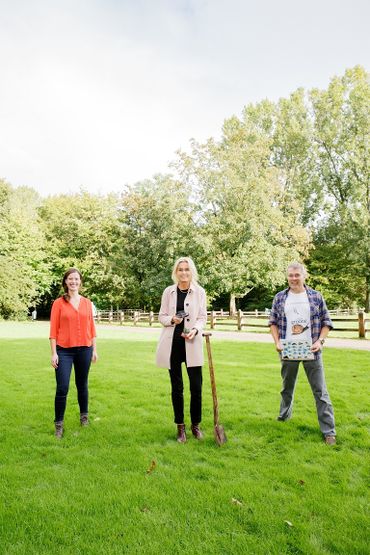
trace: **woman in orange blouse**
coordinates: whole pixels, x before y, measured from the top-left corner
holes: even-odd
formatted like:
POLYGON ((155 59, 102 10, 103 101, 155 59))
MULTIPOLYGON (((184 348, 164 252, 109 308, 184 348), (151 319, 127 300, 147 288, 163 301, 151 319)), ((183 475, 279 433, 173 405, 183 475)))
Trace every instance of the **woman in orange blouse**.
POLYGON ((78 293, 82 283, 82 276, 76 268, 70 268, 63 276, 62 284, 65 294, 54 301, 51 312, 50 329, 51 365, 55 368, 56 382, 55 411, 55 436, 61 439, 64 429, 63 423, 72 366, 73 364, 75 372, 75 379, 78 395, 78 401, 80 409, 80 422, 82 426, 88 425, 88 376, 91 362, 97 362, 96 339, 96 334, 91 301, 78 293))

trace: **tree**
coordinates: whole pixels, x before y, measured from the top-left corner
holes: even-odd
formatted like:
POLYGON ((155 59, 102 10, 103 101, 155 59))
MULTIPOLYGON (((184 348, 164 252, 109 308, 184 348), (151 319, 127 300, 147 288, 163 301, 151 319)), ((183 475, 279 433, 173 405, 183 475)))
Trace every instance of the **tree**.
POLYGON ((210 140, 203 146, 193 142, 191 155, 181 154, 178 168, 185 181, 197 191, 201 221, 202 242, 205 247, 203 252, 202 269, 205 276, 207 289, 212 297, 228 292, 230 296, 230 311, 235 311, 235 297, 243 297, 256 286, 273 287, 284 281, 286 267, 289 261, 304 255, 308 242, 308 235, 297 219, 300 207, 293 197, 288 196, 277 169, 271 164, 271 136, 254 109, 250 107, 244 111, 244 120, 233 117, 225 122, 221 142, 210 140))
POLYGON ((32 305, 36 304, 43 293, 48 289, 50 282, 50 276, 45 247, 45 239, 39 224, 37 210, 41 200, 37 193, 30 188, 22 187, 15 189, 0 179, 0 315, 6 318, 24 316, 32 305))
POLYGON ((318 223, 315 238, 316 247, 312 254, 311 268, 322 268, 323 254, 327 256, 325 266, 331 290, 349 302, 348 291, 353 290, 352 301, 356 300, 370 312, 370 178, 369 174, 370 116, 370 89, 369 76, 362 67, 358 66, 345 72, 345 76, 332 79, 327 90, 321 91, 314 89, 311 93, 311 97, 314 120, 314 138, 316 150, 316 161, 321 186, 326 200, 325 213, 318 223), (353 287, 348 288, 349 281, 353 281, 353 287))
POLYGON ((191 199, 191 191, 180 182, 175 180, 169 175, 157 175, 151 180, 146 180, 128 188, 121 196, 120 207, 121 236, 120 243, 120 267, 125 268, 127 275, 125 301, 130 306, 138 306, 145 305, 151 308, 159 308, 162 291, 171 281, 172 266, 179 256, 191 256, 196 260, 199 249, 197 229, 195 225, 193 203, 191 199))
POLYGON ((125 275, 118 271, 118 262, 120 255, 118 248, 118 241, 120 237, 120 228, 118 220, 118 197, 112 194, 107 196, 95 195, 82 191, 73 195, 62 195, 50 197, 44 201, 40 209, 44 231, 49 243, 48 251, 53 279, 50 293, 45 300, 47 305, 59 294, 62 276, 68 267, 77 266, 84 278, 84 291, 100 308, 109 307, 114 304, 120 305, 124 297, 125 283, 125 275))
POLYGON ((286 98, 280 99, 276 106, 274 126, 273 127, 271 149, 273 165, 279 170, 279 176, 284 188, 286 198, 295 199, 297 210, 297 217, 303 225, 309 227, 322 207, 323 193, 318 175, 314 152, 313 132, 314 126, 307 93, 303 89, 299 89, 286 98))

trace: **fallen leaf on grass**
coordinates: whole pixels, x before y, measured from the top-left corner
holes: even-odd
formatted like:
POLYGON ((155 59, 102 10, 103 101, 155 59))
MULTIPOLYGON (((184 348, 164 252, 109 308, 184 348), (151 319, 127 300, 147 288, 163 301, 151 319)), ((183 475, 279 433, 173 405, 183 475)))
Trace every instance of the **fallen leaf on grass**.
POLYGON ((304 485, 305 483, 305 481, 301 479, 299 481, 298 479, 298 483, 301 485, 304 485))
POLYGON ((144 513, 146 513, 150 512, 150 509, 146 506, 143 507, 139 510, 144 513))
POLYGON ((284 524, 285 522, 289 527, 293 527, 293 525, 290 521, 286 520, 284 520, 284 524))
POLYGON ((234 504, 238 506, 242 506, 243 504, 242 502, 235 498, 233 498, 232 497, 231 502, 234 504))
POLYGON ((156 465, 156 461, 154 460, 152 460, 150 465, 146 472, 148 474, 149 474, 155 469, 156 465))

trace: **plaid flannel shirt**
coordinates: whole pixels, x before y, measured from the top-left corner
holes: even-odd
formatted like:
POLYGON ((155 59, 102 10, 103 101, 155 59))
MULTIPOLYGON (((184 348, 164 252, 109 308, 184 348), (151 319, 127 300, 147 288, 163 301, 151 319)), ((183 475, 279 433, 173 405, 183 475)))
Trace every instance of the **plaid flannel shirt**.
MULTIPOLYGON (((322 327, 326 326, 333 330, 333 325, 325 302, 321 294, 317 291, 305 285, 305 287, 310 307, 310 318, 312 343, 316 342, 319 338, 322 327)), ((286 288, 286 289, 276 294, 273 300, 268 326, 275 325, 278 327, 279 335, 280 339, 285 339, 287 328, 287 321, 285 313, 285 302, 290 288, 286 288)), ((315 355, 315 360, 321 355, 319 350, 315 355)))

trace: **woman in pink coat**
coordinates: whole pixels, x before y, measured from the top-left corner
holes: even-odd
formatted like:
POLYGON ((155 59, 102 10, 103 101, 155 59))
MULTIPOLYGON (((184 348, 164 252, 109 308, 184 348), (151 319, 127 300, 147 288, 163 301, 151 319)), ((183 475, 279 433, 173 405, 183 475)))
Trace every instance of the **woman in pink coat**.
POLYGON ((159 320, 163 326, 157 350, 156 362, 158 366, 169 369, 172 391, 171 395, 174 413, 174 421, 177 425, 177 442, 186 443, 186 436, 184 420, 184 406, 182 368, 182 362, 186 364, 187 372, 189 377, 191 398, 190 403, 191 429, 195 439, 203 439, 203 434, 200 429, 202 405, 202 377, 203 351, 202 332, 207 322, 206 301, 206 295, 204 289, 197 284, 198 277, 196 268, 191 258, 187 257, 180 257, 174 264, 172 275, 174 285, 168 287, 164 290, 159 315, 159 320))

